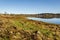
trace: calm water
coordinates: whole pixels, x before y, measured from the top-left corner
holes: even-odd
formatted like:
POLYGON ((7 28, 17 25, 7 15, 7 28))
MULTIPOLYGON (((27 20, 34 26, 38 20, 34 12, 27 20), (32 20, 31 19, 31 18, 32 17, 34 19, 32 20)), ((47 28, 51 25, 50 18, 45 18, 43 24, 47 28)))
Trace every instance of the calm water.
POLYGON ((60 18, 56 18, 48 19, 38 18, 30 17, 26 17, 29 19, 41 21, 49 23, 60 24, 60 18))

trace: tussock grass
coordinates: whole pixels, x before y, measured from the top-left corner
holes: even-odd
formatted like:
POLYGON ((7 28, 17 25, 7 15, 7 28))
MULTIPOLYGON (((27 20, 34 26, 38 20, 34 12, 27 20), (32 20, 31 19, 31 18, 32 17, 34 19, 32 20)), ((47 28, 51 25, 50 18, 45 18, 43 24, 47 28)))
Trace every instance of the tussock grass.
POLYGON ((24 16, 9 16, 5 15, 1 16, 0 14, 0 40, 60 40, 60 25, 55 24, 51 24, 39 21, 29 20, 24 16))

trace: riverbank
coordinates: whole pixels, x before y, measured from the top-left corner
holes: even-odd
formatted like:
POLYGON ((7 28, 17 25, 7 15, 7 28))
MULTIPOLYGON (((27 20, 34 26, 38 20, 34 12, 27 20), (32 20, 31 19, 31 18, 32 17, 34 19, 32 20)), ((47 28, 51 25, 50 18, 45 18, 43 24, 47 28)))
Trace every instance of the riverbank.
POLYGON ((60 25, 55 24, 51 24, 40 21, 29 20, 24 16, 13 16, 9 15, 11 16, 5 15, 0 15, 0 40, 60 40, 60 25))

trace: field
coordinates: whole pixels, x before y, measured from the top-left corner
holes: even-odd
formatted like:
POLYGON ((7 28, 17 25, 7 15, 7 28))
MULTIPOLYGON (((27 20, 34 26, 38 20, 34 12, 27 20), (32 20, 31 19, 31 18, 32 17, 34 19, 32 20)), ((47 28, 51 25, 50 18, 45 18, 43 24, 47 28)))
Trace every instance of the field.
POLYGON ((0 40, 60 40, 60 25, 47 23, 39 21, 30 20, 25 17, 26 16, 23 16, 19 15, 21 16, 13 15, 6 15, 2 14, 1 16, 0 14, 0 40))

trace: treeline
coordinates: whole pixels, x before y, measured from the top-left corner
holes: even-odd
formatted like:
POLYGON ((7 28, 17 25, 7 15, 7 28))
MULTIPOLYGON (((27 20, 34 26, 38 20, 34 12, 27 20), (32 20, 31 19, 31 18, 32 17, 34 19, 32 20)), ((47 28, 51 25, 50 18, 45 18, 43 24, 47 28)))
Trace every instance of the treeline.
MULTIPOLYGON (((21 16, 32 17, 43 18, 60 18, 60 13, 44 13, 32 14, 5 14, 7 13, 3 14, 3 15, 10 16, 21 16)), ((0 15, 2 15, 1 13, 0 15)))
POLYGON ((32 17, 43 18, 60 18, 60 14, 56 13, 57 14, 49 13, 43 13, 39 14, 21 14, 28 17, 32 17))

